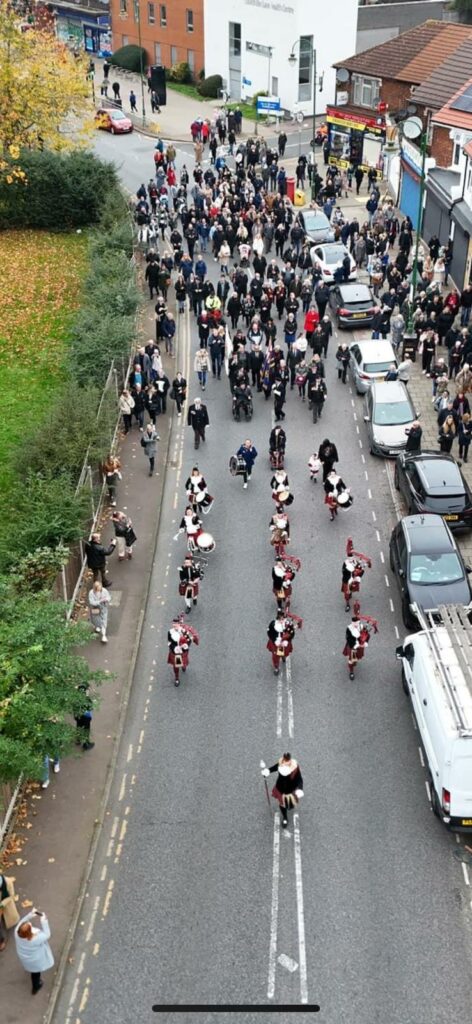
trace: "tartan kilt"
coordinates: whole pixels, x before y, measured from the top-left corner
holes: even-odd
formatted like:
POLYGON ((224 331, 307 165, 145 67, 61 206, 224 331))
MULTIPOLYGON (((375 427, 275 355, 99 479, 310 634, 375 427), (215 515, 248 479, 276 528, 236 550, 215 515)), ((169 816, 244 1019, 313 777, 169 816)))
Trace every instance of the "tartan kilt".
POLYGON ((167 663, 175 667, 188 668, 189 658, 188 651, 184 651, 180 654, 177 654, 173 651, 169 651, 168 656, 167 663))
POLYGON ((288 794, 284 794, 279 791, 276 784, 272 790, 272 795, 274 799, 276 799, 281 807, 289 808, 293 808, 297 806, 299 802, 298 798, 295 793, 288 794))

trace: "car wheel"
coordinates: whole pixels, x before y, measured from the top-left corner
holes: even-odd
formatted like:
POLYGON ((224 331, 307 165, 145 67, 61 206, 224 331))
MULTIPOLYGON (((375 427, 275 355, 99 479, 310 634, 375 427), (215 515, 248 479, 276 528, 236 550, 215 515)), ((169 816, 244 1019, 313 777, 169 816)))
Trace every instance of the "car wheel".
POLYGON ((407 596, 403 595, 402 600, 402 619, 404 624, 407 629, 412 629, 412 618, 411 613, 409 607, 409 602, 407 596))
POLYGON ((400 486, 399 479, 398 469, 397 465, 395 465, 394 474, 394 485, 397 490, 400 490, 400 486))
POLYGON ((389 562, 392 573, 396 574, 395 573, 395 565, 392 552, 392 548, 390 545, 389 550, 389 562))
POLYGON ((115 128, 112 126, 111 125, 110 131, 113 136, 115 133, 115 128))
POLYGON ((407 697, 411 696, 410 695, 408 684, 405 673, 403 667, 402 670, 402 686, 403 690, 407 697))
POLYGON ((429 777, 429 782, 431 794, 431 806, 432 810, 436 817, 440 817, 441 813, 441 809, 439 801, 433 782, 431 775, 429 777))

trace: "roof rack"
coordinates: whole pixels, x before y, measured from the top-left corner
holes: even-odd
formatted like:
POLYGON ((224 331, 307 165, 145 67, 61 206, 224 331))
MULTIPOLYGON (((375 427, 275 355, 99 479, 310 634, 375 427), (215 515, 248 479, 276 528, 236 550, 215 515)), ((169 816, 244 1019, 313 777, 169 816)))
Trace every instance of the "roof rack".
POLYGON ((456 724, 461 736, 472 736, 472 716, 469 708, 465 707, 461 700, 456 681, 451 671, 451 667, 444 659, 444 653, 437 632, 439 626, 446 629, 449 641, 458 661, 469 697, 472 699, 472 626, 469 616, 470 611, 468 607, 453 605, 442 605, 435 609, 426 611, 415 604, 413 607, 421 628, 427 638, 439 672, 443 688, 448 698, 451 710, 456 720, 456 724))

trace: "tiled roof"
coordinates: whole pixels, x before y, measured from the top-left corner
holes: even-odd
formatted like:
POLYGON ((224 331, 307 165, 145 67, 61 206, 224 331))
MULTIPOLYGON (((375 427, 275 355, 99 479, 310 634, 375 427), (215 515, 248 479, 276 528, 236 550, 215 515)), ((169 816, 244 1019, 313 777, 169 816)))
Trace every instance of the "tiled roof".
POLYGON ((429 20, 411 29, 384 43, 364 51, 334 65, 337 68, 343 67, 352 72, 419 84, 437 68, 438 64, 453 53, 465 40, 472 37, 472 26, 429 20))
POLYGON ((472 132, 472 112, 468 112, 463 110, 453 109, 454 102, 466 89, 472 85, 472 79, 469 74, 467 81, 462 82, 460 88, 456 90, 445 105, 432 116, 432 124, 439 124, 448 127, 454 127, 472 132))
POLYGON ((469 77, 472 66, 472 30, 471 36, 462 43, 456 51, 439 65, 414 91, 411 102, 437 111, 450 100, 450 99, 469 77))

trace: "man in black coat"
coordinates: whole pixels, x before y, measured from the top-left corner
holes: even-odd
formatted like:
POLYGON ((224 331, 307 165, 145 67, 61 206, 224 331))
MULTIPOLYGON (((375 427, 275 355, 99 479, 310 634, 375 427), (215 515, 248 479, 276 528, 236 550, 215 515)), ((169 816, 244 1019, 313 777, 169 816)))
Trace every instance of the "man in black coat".
POLYGON ((117 541, 113 538, 108 547, 102 546, 100 533, 94 533, 85 545, 85 549, 88 568, 92 570, 94 582, 99 580, 105 588, 111 586, 111 581, 107 578, 106 557, 114 552, 117 541))
POLYGON ((197 397, 189 407, 187 419, 188 424, 194 431, 194 445, 195 449, 199 449, 200 440, 205 441, 205 429, 209 424, 209 419, 206 405, 202 404, 201 399, 197 397))

